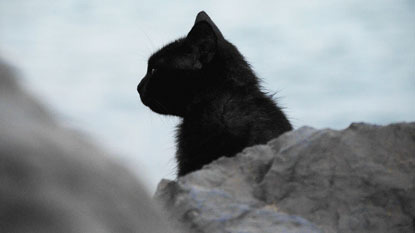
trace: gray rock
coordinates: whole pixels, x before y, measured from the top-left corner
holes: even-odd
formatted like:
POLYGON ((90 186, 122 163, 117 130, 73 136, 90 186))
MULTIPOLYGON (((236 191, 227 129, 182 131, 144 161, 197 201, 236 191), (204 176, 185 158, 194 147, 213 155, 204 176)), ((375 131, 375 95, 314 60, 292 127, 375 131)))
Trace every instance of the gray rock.
POLYGON ((0 60, 0 232, 15 233, 86 233, 119 233, 147 233, 152 232, 157 233, 174 232, 160 213, 144 188, 130 172, 112 160, 110 155, 92 144, 86 137, 77 132, 63 128, 55 122, 48 111, 27 93, 20 88, 15 79, 13 70, 0 60))
POLYGON ((414 232, 415 206, 415 123, 403 123, 380 126, 358 123, 354 123, 349 128, 339 131, 327 129, 320 130, 304 127, 287 133, 265 145, 254 146, 231 158, 221 158, 206 166, 201 170, 180 178, 176 181, 162 181, 157 188, 156 197, 168 211, 172 218, 183 224, 192 232, 259 232, 376 232, 399 233, 414 232))

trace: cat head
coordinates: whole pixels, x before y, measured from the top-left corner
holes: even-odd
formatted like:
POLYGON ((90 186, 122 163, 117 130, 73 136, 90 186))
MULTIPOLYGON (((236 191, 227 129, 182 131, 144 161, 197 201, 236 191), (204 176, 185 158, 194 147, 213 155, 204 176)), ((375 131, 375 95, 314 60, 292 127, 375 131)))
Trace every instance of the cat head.
POLYGON ((187 36, 177 40, 165 46, 150 57, 148 63, 147 71, 137 88, 143 103, 155 112, 162 114, 183 116, 189 106, 196 96, 200 96, 203 91, 209 88, 215 88, 214 85, 219 85, 223 81, 213 80, 217 77, 219 77, 218 73, 222 72, 226 65, 222 55, 236 54, 239 59, 248 67, 246 63, 235 47, 225 40, 221 32, 205 12, 202 11, 197 15, 195 23, 187 36))

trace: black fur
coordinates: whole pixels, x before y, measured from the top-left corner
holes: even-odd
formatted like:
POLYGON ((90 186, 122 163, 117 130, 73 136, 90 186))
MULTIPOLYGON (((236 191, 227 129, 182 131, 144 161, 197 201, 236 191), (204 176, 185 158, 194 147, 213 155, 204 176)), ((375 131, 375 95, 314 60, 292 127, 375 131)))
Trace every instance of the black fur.
POLYGON ((149 59, 147 73, 140 83, 137 88, 143 103, 155 112, 162 114, 178 116, 184 119, 177 129, 177 147, 178 177, 196 170, 222 156, 233 156, 247 146, 264 143, 293 128, 282 111, 276 104, 271 97, 262 92, 257 78, 247 62, 234 45, 223 38, 222 34, 206 13, 200 12, 193 27, 187 36, 169 44, 152 55, 149 59))

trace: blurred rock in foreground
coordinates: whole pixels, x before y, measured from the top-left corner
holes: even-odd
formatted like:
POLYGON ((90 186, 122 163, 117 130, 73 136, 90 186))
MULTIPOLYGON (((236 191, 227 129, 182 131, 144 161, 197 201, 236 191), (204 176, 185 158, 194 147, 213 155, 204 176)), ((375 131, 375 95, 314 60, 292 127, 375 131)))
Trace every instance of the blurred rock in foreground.
POLYGON ((117 233, 158 233, 173 232, 154 206, 152 200, 139 182, 126 169, 110 160, 108 155, 90 143, 78 133, 60 127, 40 104, 18 86, 12 70, 0 60, 0 232, 9 233, 117 233))
POLYGON ((170 213, 172 218, 184 223, 189 228, 189 232, 220 233, 225 232, 264 233, 287 232, 364 232, 407 233, 414 232, 415 208, 415 123, 404 123, 379 126, 360 123, 354 123, 348 129, 337 131, 328 129, 318 130, 306 127, 287 133, 265 145, 248 148, 234 158, 222 158, 205 167, 201 170, 180 178, 177 182, 164 180, 159 184, 156 196, 170 213))

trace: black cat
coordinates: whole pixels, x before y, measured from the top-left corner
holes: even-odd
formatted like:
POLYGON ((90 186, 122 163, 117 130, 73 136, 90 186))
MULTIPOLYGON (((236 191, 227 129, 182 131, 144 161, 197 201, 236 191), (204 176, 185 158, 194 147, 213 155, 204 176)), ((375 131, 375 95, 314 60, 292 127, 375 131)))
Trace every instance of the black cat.
POLYGON ((271 97, 262 92, 257 78, 247 62, 234 45, 227 41, 217 27, 205 12, 200 12, 193 27, 186 37, 177 40, 165 46, 150 57, 146 75, 141 81, 137 88, 143 103, 155 112, 162 114, 179 116, 183 119, 177 130, 177 147, 178 177, 196 170, 222 156, 233 156, 247 146, 264 143, 292 129, 291 125, 282 111, 276 104, 271 97))

